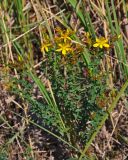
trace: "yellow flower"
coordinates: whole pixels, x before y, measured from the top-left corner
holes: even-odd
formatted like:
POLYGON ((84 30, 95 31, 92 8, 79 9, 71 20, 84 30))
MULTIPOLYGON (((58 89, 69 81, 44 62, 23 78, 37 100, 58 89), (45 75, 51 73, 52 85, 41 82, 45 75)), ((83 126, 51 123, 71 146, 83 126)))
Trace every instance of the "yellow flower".
POLYGON ((61 41, 62 40, 65 44, 68 40, 71 41, 72 40, 70 36, 74 33, 73 31, 69 29, 65 30, 63 30, 60 28, 56 28, 57 34, 56 32, 57 37, 56 35, 56 41, 61 41))
POLYGON ((62 55, 66 56, 64 55, 68 54, 66 53, 72 50, 71 47, 71 45, 66 43, 61 44, 57 45, 60 47, 55 51, 60 52, 62 52, 62 55))
POLYGON ((107 39, 103 37, 100 38, 96 38, 96 43, 93 44, 93 47, 97 47, 104 48, 102 47, 109 48, 110 46, 108 43, 108 39, 107 39))
POLYGON ((44 42, 42 45, 41 50, 42 53, 50 51, 49 50, 49 46, 50 46, 52 45, 48 42, 44 42))
POLYGON ((64 40, 65 43, 68 39, 69 40, 71 41, 72 39, 70 37, 71 32, 68 28, 65 32, 61 32, 61 37, 59 38, 64 40))

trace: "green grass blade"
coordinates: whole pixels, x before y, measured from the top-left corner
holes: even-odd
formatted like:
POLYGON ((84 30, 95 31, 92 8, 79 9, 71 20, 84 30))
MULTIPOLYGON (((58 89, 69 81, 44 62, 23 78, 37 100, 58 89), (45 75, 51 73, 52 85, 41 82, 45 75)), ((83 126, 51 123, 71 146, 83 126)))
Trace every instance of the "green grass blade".
MULTIPOLYGON (((57 135, 45 128, 40 125, 29 119, 26 120, 30 122, 30 123, 43 130, 54 137, 61 141, 65 144, 67 144, 67 145, 80 153, 81 153, 81 151, 75 147, 73 146, 68 142, 59 136, 57 135)), ((12 111, 11 112, 20 117, 24 119, 25 121, 26 118, 12 111)))
POLYGON ((107 119, 108 119, 109 115, 113 110, 116 106, 118 102, 122 95, 122 93, 123 95, 128 86, 128 80, 127 80, 122 87, 118 93, 116 97, 113 102, 108 109, 108 112, 105 113, 102 120, 101 121, 98 126, 96 130, 92 135, 90 139, 87 144, 86 144, 84 149, 79 159, 79 160, 83 160, 82 159, 84 156, 86 152, 90 146, 92 142, 100 130, 101 128, 104 124, 107 119))
POLYGON ((29 70, 30 75, 37 85, 43 95, 43 96, 45 99, 48 105, 52 107, 54 106, 54 104, 51 99, 47 92, 47 91, 44 85, 37 76, 36 76, 30 71, 29 70))
POLYGON ((35 82, 40 90, 44 98, 49 106, 50 107, 54 108, 54 109, 58 115, 60 120, 60 125, 63 129, 63 131, 67 133, 67 137, 69 137, 68 133, 66 132, 67 130, 65 126, 65 124, 62 118, 59 110, 57 105, 54 98, 53 100, 49 95, 44 85, 36 75, 34 75, 30 70, 29 73, 32 78, 35 82))
MULTIPOLYGON (((114 19, 114 23, 112 22, 113 20, 111 14, 110 6, 109 5, 109 1, 107 0, 105 1, 107 16, 108 20, 112 35, 120 35, 121 31, 120 32, 120 27, 118 23, 117 17, 115 9, 114 2, 115 1, 111 0, 112 10, 113 15, 114 19), (115 23, 115 27, 114 25, 115 23)), ((126 55, 124 48, 123 41, 123 39, 119 39, 116 43, 115 41, 115 46, 114 50, 115 48, 115 52, 117 55, 118 59, 126 64, 127 64, 126 55)), ((123 75, 127 77, 128 75, 128 67, 126 66, 122 66, 124 65, 120 64, 121 72, 122 70, 123 75)))
POLYGON ((85 21, 84 15, 83 14, 80 8, 78 7, 77 6, 78 3, 77 0, 68 0, 68 1, 74 9, 75 9, 76 13, 86 28, 87 25, 85 21))

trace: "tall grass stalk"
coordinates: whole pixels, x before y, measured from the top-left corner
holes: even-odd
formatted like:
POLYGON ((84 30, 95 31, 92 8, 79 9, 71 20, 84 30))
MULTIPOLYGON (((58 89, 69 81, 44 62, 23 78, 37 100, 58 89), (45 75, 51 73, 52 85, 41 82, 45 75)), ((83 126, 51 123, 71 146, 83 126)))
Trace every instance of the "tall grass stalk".
MULTIPOLYGON (((62 127, 64 132, 67 130, 65 124, 63 120, 60 112, 57 105, 51 88, 50 86, 50 91, 52 96, 50 97, 44 85, 39 79, 39 78, 30 71, 29 70, 30 75, 37 85, 46 101, 49 106, 49 107, 53 107, 54 108, 56 112, 59 117, 60 121, 59 120, 60 124, 60 127, 62 127)), ((66 132, 67 134, 68 139, 70 140, 70 138, 68 132, 66 132)))
POLYGON ((117 95, 112 103, 109 107, 107 111, 104 115, 103 118, 99 124, 96 130, 92 135, 90 139, 85 146, 83 151, 82 152, 81 157, 80 155, 79 160, 83 160, 82 159, 84 156, 86 152, 90 146, 92 142, 95 138, 98 133, 104 124, 106 120, 107 120, 109 116, 112 112, 116 106, 119 100, 124 93, 128 86, 128 79, 121 88, 117 95))
MULTIPOLYGON (((112 22, 113 20, 111 14, 110 6, 109 5, 109 1, 107 0, 105 1, 106 7, 107 17, 109 22, 110 30, 113 35, 115 34, 120 35, 121 33, 119 23, 117 17, 115 8, 114 3, 114 2, 115 1, 111 0, 112 7, 112 11, 114 18, 114 23, 112 22)), ((116 46, 115 44, 115 52, 117 55, 117 57, 118 59, 126 64, 127 64, 126 55, 124 48, 123 41, 123 40, 121 37, 116 43, 115 41, 116 46)), ((120 67, 122 72, 125 77, 127 77, 128 75, 128 67, 124 66, 121 64, 120 63, 120 67)))

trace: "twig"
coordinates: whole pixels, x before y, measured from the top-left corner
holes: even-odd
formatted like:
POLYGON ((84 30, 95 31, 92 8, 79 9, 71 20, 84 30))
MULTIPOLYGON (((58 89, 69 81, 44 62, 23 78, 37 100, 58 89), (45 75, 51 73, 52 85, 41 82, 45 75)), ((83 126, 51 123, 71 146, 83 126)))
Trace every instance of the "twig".
MULTIPOLYGON (((106 146, 105 149, 106 151, 107 146, 108 147, 113 135, 117 125, 120 117, 122 113, 123 109, 123 105, 120 110, 120 112, 117 119, 111 134, 108 141, 106 146)), ((103 155, 102 157, 103 159, 105 155, 105 151, 103 155)))
MULTIPOLYGON (((44 21, 41 22, 34 27, 24 33, 10 41, 9 43, 15 42, 17 40, 21 38, 35 29, 40 25, 42 25, 46 22, 44 21)), ((65 9, 62 10, 56 14, 51 16, 51 17, 46 20, 49 20, 55 17, 65 11, 63 10, 65 9)), ((8 45, 8 43, 5 44, 1 46, 0 45, 0 50, 8 45)))

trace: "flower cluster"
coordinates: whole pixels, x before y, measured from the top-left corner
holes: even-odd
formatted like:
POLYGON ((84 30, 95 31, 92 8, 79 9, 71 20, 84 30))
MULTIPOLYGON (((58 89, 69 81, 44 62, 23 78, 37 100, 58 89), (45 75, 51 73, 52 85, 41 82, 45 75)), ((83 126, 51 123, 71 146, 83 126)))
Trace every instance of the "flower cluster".
MULTIPOLYGON (((83 47, 90 49, 90 48, 95 50, 96 48, 99 49, 107 49, 111 47, 111 43, 114 43, 107 38, 103 37, 96 38, 92 38, 92 37, 88 32, 84 32, 84 34, 78 38, 81 39, 81 42, 79 43, 73 40, 74 34, 74 32, 73 31, 69 29, 63 30, 60 28, 56 28, 55 31, 54 42, 51 43, 51 42, 47 35, 42 45, 41 50, 42 53, 49 52, 49 51, 54 49, 54 52, 58 53, 59 52, 63 56, 78 54, 83 51, 83 47)), ((114 36, 113 41, 117 41, 116 40, 121 37, 119 36, 114 36)))
POLYGON ((72 31, 68 29, 63 31, 59 28, 57 28, 56 31, 55 40, 57 44, 57 49, 56 50, 57 52, 61 52, 63 56, 65 56, 70 53, 73 53, 74 49, 72 45, 72 38, 71 37, 73 33, 72 31))
POLYGON ((115 36, 117 35, 110 37, 112 38, 99 37, 98 39, 97 36, 94 40, 88 32, 85 32, 84 37, 84 43, 88 46, 86 47, 93 48, 106 49, 111 48, 112 44, 120 38, 121 38, 121 35, 115 36))
POLYGON ((49 36, 44 36, 46 37, 41 47, 41 51, 42 53, 47 52, 48 52, 54 49, 54 52, 58 53, 62 53, 60 54, 65 57, 66 56, 70 55, 79 54, 82 49, 82 46, 74 43, 72 39, 72 37, 74 33, 73 31, 69 29, 63 30, 60 28, 56 28, 55 32, 54 41, 55 42, 51 42, 49 38, 47 37, 49 36))

